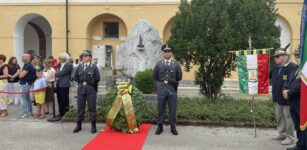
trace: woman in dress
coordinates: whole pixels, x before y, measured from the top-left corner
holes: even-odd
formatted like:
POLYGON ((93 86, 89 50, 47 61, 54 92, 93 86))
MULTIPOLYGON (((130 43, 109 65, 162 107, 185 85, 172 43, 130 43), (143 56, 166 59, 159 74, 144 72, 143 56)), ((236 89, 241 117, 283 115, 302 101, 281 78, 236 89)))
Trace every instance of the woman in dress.
POLYGON ((45 59, 43 65, 44 63, 44 76, 47 82, 46 97, 45 101, 46 107, 46 114, 53 113, 55 113, 51 111, 53 110, 52 108, 54 100, 54 89, 55 73, 56 72, 55 69, 53 67, 52 63, 50 59, 45 59))
MULTIPOLYGON (((6 56, 2 54, 0 54, 0 91, 5 92, 7 89, 7 84, 8 72, 8 68, 6 64, 4 63, 6 60, 6 56)), ((8 99, 6 94, 4 93, 0 93, 0 118, 5 117, 8 115, 7 107, 8 99)))

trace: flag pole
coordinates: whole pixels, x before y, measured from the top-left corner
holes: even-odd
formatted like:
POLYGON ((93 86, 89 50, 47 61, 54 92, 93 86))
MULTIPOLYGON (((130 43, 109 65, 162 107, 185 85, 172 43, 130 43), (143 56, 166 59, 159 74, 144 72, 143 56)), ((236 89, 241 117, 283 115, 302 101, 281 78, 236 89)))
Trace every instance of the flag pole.
MULTIPOLYGON (((268 54, 269 59, 268 60, 269 65, 268 67, 268 71, 270 70, 271 66, 270 67, 271 50, 273 50, 273 48, 268 48, 256 49, 252 47, 252 41, 250 36, 249 35, 248 42, 249 46, 247 50, 241 50, 229 51, 229 53, 235 53, 236 56, 240 56, 242 51, 244 56, 245 55, 249 54, 250 55, 257 55, 259 50, 260 52, 261 50, 261 54, 268 54)), ((256 108, 255 96, 259 96, 259 94, 247 94, 248 96, 252 96, 252 105, 250 111, 251 112, 253 116, 254 134, 254 138, 257 138, 256 118, 256 112, 255 114, 256 108)), ((242 94, 240 90, 240 100, 242 95, 242 94)), ((243 95, 246 95, 245 92, 243 95)), ((269 75, 269 72, 268 73, 269 75)), ((269 78, 268 79, 269 81, 269 78)), ((240 84, 240 81, 239 82, 240 84)))
MULTIPOLYGON (((258 137, 257 136, 256 129, 256 123, 255 108, 255 97, 256 96, 252 95, 252 99, 253 103, 252 101, 252 106, 253 120, 255 134, 254 132, 254 138, 258 137)), ((250 52, 251 50, 251 54, 255 55, 254 54, 252 50, 252 42, 250 34, 249 36, 248 40, 249 48, 250 52)))
POLYGON ((256 123, 255 109, 256 108, 255 103, 255 96, 254 95, 252 96, 253 102, 253 109, 252 107, 253 111, 252 109, 253 115, 254 129, 254 138, 258 137, 257 136, 256 123))

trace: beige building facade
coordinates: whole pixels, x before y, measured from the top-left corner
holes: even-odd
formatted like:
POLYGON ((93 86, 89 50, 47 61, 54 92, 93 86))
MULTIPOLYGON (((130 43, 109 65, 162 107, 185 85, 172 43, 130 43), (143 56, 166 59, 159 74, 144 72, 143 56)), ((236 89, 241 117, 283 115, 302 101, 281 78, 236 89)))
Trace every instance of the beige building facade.
MULTIPOLYGON (((140 19, 146 19, 158 30, 161 41, 163 42, 167 41, 171 34, 170 30, 173 22, 172 20, 178 10, 179 0, 84 0, 68 0, 68 51, 74 58, 78 58, 79 54, 85 49, 94 49, 100 46, 109 45, 112 47, 113 55, 113 65, 116 52, 115 51, 117 46, 125 41, 126 37, 131 31, 135 23, 140 19)), ((59 54, 66 51, 66 6, 65 0, 0 0, 0 53, 9 57, 14 55, 20 60, 21 56, 25 50, 34 49, 39 54, 45 57, 52 55, 57 58, 59 54)), ((298 46, 299 42, 301 10, 303 4, 303 0, 277 0, 277 6, 279 15, 275 24, 281 27, 281 44, 284 46, 291 42, 291 45, 288 51, 293 51, 298 46)), ((190 73, 184 72, 184 80, 194 80, 193 69, 190 73)))

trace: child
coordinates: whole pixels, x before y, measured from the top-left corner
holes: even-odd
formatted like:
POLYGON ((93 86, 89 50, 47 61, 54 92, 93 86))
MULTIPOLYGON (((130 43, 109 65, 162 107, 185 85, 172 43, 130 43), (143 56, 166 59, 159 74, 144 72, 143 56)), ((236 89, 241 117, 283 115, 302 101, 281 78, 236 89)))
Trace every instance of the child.
POLYGON ((38 68, 37 70, 36 68, 36 75, 37 77, 34 83, 33 89, 34 93, 35 101, 37 104, 37 118, 41 119, 45 118, 45 100, 46 94, 47 82, 45 78, 43 77, 43 73, 42 69, 38 68))

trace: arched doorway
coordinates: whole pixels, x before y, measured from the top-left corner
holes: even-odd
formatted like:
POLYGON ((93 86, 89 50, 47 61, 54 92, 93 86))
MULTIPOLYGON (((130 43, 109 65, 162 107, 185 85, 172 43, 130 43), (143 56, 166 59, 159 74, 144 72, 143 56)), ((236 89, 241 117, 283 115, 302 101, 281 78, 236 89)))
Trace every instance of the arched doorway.
POLYGON ((20 60, 23 53, 28 50, 33 50, 36 54, 41 56, 45 58, 52 55, 52 30, 50 25, 48 21, 42 16, 38 14, 27 14, 20 18, 17 22, 14 31, 14 55, 20 60))
POLYGON ((115 53, 116 47, 125 41, 127 34, 127 28, 125 22, 119 17, 113 14, 112 14, 106 13, 108 14, 102 14, 95 17, 89 22, 87 29, 87 49, 91 49, 93 51, 93 55, 98 58, 98 62, 100 63, 102 67, 112 67, 115 62, 114 63, 115 57, 115 53), (112 51, 112 56, 107 53, 112 51), (109 61, 110 62, 110 66, 106 65, 109 61), (112 58, 107 58, 110 57, 112 58))
MULTIPOLYGON (((282 48, 286 47, 290 42, 291 44, 291 30, 290 30, 291 28, 288 22, 287 21, 287 20, 280 16, 277 16, 277 18, 275 22, 275 26, 280 27, 281 31, 280 36, 280 45, 282 48)), ((290 46, 287 50, 287 52, 290 52, 290 46)))

